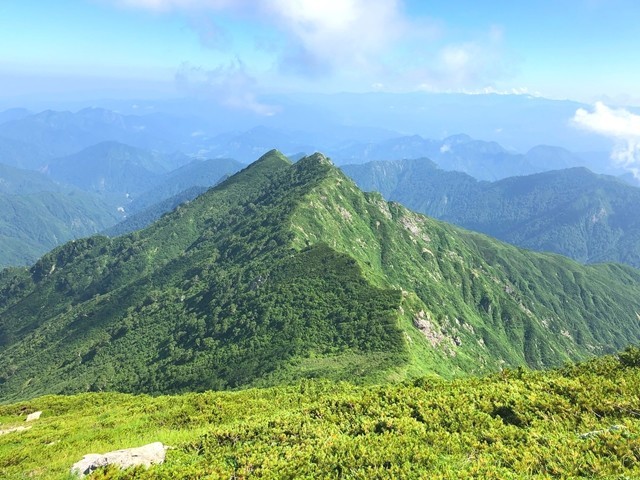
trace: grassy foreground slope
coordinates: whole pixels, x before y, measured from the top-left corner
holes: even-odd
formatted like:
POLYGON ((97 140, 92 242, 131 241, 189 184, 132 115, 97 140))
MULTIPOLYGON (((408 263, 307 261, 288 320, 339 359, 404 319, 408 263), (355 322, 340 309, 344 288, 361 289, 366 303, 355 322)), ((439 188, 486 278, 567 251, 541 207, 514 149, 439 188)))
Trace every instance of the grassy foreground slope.
POLYGON ((26 414, 39 410, 44 412, 29 430, 0 435, 0 477, 8 480, 34 478, 44 479, 67 479, 70 466, 88 452, 100 453, 160 441, 171 446, 164 465, 121 472, 114 469, 94 472, 92 479, 169 479, 192 478, 226 479, 277 478, 427 478, 431 479, 606 478, 640 478, 640 349, 629 349, 618 357, 609 356, 554 371, 507 370, 482 378, 467 378, 449 382, 431 378, 383 386, 360 386, 322 381, 306 381, 294 386, 156 397, 106 393, 45 397, 0 407, 0 429, 23 424, 26 414))
POLYGON ((618 265, 583 266, 561 257, 527 252, 414 213, 375 194, 364 194, 320 153, 292 164, 278 152, 271 152, 252 165, 144 230, 116 238, 95 237, 70 243, 44 256, 31 268, 0 271, 0 401, 9 402, 46 394, 107 391, 160 394, 282 384, 313 377, 369 382, 398 380, 430 373, 446 377, 494 371, 506 366, 548 367, 598 354, 611 353, 640 339, 640 271, 618 265))

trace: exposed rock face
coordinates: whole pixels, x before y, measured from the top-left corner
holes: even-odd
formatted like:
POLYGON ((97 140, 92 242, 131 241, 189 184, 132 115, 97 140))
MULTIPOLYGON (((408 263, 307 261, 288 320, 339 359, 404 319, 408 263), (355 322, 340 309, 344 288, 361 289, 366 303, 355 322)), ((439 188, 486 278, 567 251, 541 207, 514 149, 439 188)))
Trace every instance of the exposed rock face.
POLYGON ((438 346, 447 338, 445 336, 434 324, 429 313, 422 310, 415 315, 413 320, 414 326, 420 330, 434 348, 438 346))
POLYGON ((123 469, 135 466, 142 465, 148 467, 153 464, 160 464, 164 462, 167 447, 160 442, 156 442, 141 447, 114 451, 103 454, 87 454, 78 462, 71 467, 71 473, 83 477, 89 474, 98 468, 113 464, 123 469))
POLYGON ((37 411, 32 413, 27 416, 26 421, 27 422, 33 421, 39 419, 42 413, 42 411, 37 411))

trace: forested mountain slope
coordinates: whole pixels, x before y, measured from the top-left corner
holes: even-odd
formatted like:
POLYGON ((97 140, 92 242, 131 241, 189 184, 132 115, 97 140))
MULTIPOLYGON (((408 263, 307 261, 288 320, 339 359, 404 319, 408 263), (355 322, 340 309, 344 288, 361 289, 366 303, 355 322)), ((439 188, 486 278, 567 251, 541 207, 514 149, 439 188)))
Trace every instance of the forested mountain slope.
POLYGON ((96 237, 69 243, 47 254, 30 269, 7 269, 0 274, 0 399, 6 401, 44 394, 102 390, 161 393, 287 383, 302 377, 342 378, 365 382, 395 379, 427 373, 449 376, 496 370, 505 365, 549 366, 615 350, 640 339, 640 272, 620 265, 583 266, 558 256, 527 252, 411 212, 397 203, 387 203, 377 194, 364 194, 320 153, 305 158, 293 165, 278 152, 270 152, 252 165, 142 231, 116 238, 96 237))
POLYGON ((379 191, 388 199, 398 201, 412 209, 461 226, 493 236, 501 240, 529 249, 559 253, 585 263, 608 262, 621 262, 640 268, 640 190, 613 177, 595 174, 584 168, 573 168, 505 179, 494 182, 482 182, 460 172, 448 172, 441 170, 427 159, 386 162, 373 162, 362 165, 349 165, 341 168, 365 191, 379 191))
POLYGON ((95 234, 119 221, 121 217, 115 210, 93 195, 68 187, 57 184, 43 174, 15 168, 0 164, 0 244, 0 268, 11 265, 29 265, 49 250, 71 239, 95 234))

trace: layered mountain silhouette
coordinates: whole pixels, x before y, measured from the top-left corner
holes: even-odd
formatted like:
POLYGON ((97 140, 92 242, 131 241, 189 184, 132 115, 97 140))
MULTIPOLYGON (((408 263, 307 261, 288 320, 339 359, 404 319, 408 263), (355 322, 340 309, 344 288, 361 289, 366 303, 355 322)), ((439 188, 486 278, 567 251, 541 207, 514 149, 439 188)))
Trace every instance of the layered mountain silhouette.
MULTIPOLYGON (((195 160, 182 154, 161 154, 110 141, 91 146, 75 154, 47 161, 41 172, 13 167, 0 162, 0 198, 4 207, 0 215, 0 267, 31 264, 47 251, 69 240, 97 233, 113 227, 109 234, 119 234, 142 228, 185 201, 191 200, 231 174, 241 169, 245 165, 230 159, 195 160), (127 223, 115 226, 121 220, 127 223)), ((3 155, 2 142, 0 138, 0 157, 12 159, 3 155)))
POLYGON ((501 240, 529 249, 559 253, 584 263, 609 262, 621 262, 640 268, 640 218, 637 213, 640 209, 640 189, 611 176, 599 175, 580 167, 509 178, 494 182, 479 181, 463 173, 443 171, 428 159, 387 162, 372 162, 361 165, 350 165, 341 167, 362 189, 379 191, 388 199, 398 201, 412 209, 461 226, 493 236, 501 240))
POLYGON ((616 350, 640 339, 640 271, 619 265, 583 266, 559 256, 528 252, 415 213, 376 194, 365 194, 322 154, 311 155, 294 164, 273 150, 245 169, 142 230, 113 239, 99 236, 73 241, 50 252, 29 269, 12 268, 0 271, 0 400, 9 401, 46 394, 104 390, 161 393, 288 383, 300 378, 321 377, 365 382, 431 373, 447 377, 491 371, 507 366, 544 367, 616 350))
POLYGON ((42 255, 51 249, 74 238, 95 234, 121 220, 122 216, 117 211, 95 196, 72 187, 60 185, 41 173, 11 167, 0 163, 0 248, 0 268, 11 265, 24 265, 31 264, 42 255))

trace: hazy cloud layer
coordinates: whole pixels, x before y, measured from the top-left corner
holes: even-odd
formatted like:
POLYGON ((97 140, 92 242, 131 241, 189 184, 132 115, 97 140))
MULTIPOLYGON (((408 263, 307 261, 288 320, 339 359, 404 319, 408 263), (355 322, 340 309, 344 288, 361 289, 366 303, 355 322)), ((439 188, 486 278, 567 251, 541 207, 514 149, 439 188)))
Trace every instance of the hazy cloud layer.
POLYGON ((232 43, 228 33, 217 23, 211 17, 193 14, 189 18, 189 25, 197 34, 201 44, 206 48, 222 50, 230 47, 232 43))
POLYGON ((175 77, 178 89, 199 97, 214 99, 231 108, 248 110, 262 116, 272 116, 278 112, 278 107, 260 102, 255 94, 256 80, 247 73, 244 65, 239 59, 229 64, 208 70, 201 67, 192 65, 186 62, 181 65, 175 77))
POLYGON ((431 62, 426 62, 418 73, 422 81, 419 86, 422 90, 433 91, 462 91, 495 90, 494 84, 496 80, 510 76, 512 72, 514 61, 508 58, 503 43, 503 33, 501 29, 494 26, 487 33, 472 40, 465 42, 446 45, 439 50, 431 62))
MULTIPOLYGON (((280 56, 284 67, 292 67, 291 62, 299 62, 300 66, 297 70, 313 74, 319 70, 348 65, 361 68, 370 65, 372 58, 398 38, 410 26, 401 12, 401 2, 396 0, 265 0, 260 2, 247 0, 115 0, 120 6, 141 8, 159 12, 181 11, 185 12, 220 11, 230 11, 269 23, 285 34, 285 49, 280 56), (306 66, 313 66, 308 72, 306 66)), ((210 31, 212 24, 208 24, 201 18, 195 25, 200 35, 205 24, 204 32, 210 31)), ((219 34, 216 27, 214 37, 218 38, 219 34)), ((212 37, 208 33, 205 38, 212 37)))
MULTIPOLYGON (((405 13, 403 0, 265 0, 261 1, 239 0, 111 0, 122 6, 142 8, 158 12, 178 11, 190 15, 229 13, 271 26, 279 32, 280 38, 275 54, 277 70, 284 74, 295 74, 313 78, 334 75, 352 79, 362 85, 374 85, 377 90, 389 89, 412 90, 419 88, 436 91, 474 89, 494 87, 497 79, 507 76, 501 29, 491 27, 488 34, 464 42, 448 43, 444 41, 444 27, 428 17, 412 18, 405 13), (398 52, 404 52, 399 61, 395 56, 398 52)), ((201 19, 192 23, 203 44, 217 48, 226 40, 217 23, 201 19)))
POLYGON ((572 121, 576 126, 612 139, 616 142, 611 157, 618 165, 633 173, 635 177, 640 179, 640 116, 623 109, 611 109, 599 101, 595 105, 593 113, 581 108, 577 110, 572 121))

